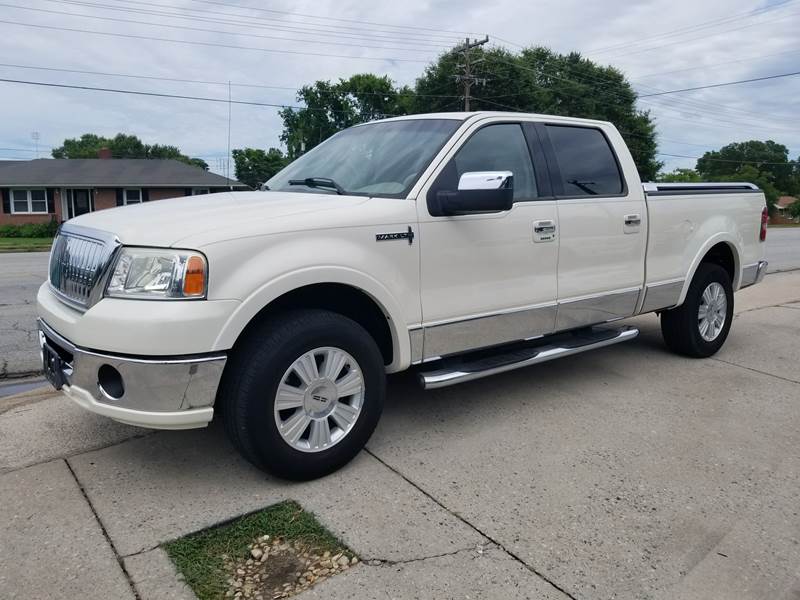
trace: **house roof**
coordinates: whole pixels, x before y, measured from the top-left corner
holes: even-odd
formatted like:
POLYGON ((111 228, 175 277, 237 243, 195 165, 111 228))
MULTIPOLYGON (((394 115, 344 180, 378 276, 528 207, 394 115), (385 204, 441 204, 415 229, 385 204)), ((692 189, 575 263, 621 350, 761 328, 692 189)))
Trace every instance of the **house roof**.
POLYGON ((167 159, 37 159, 18 161, 0 161, 0 186, 37 185, 43 186, 130 187, 227 187, 246 188, 247 186, 239 182, 175 160, 167 159))
POLYGON ((793 204, 798 200, 796 197, 788 196, 782 196, 777 199, 776 206, 779 208, 785 208, 793 204))

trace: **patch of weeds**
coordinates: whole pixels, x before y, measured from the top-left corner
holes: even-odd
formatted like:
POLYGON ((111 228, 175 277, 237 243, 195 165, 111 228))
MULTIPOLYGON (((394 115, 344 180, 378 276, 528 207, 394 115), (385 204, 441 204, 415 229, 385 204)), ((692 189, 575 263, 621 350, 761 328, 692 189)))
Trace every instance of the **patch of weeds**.
MULTIPOLYGON (((237 519, 165 544, 164 548, 188 584, 200 600, 217 600, 225 597, 226 593, 233 589, 232 581, 236 579, 236 570, 230 565, 252 563, 251 550, 258 541, 268 535, 271 540, 281 540, 287 546, 302 548, 304 552, 312 549, 321 553, 328 552, 353 558, 353 554, 334 536, 320 525, 312 513, 306 511, 295 501, 286 501, 237 519)), ((269 578, 271 586, 275 577, 269 571, 273 564, 265 557, 264 563, 265 581, 269 578)), ((296 578, 294 570, 285 577, 296 578)), ((272 598, 271 590, 263 590, 271 595, 263 597, 272 598)), ((275 567, 284 567, 276 562, 275 567)))

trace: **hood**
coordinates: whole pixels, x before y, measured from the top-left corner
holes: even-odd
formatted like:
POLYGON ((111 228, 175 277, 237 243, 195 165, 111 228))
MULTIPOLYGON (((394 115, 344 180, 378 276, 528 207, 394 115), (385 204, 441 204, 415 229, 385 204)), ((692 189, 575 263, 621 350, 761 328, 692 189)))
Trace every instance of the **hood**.
POLYGON ((191 239, 210 241, 219 241, 300 229, 305 230, 330 226, 332 220, 340 221, 337 216, 358 214, 353 209, 369 201, 367 197, 329 194, 259 191, 255 192, 228 192, 161 200, 89 213, 72 219, 68 223, 115 233, 125 245, 160 246, 172 246, 191 239))

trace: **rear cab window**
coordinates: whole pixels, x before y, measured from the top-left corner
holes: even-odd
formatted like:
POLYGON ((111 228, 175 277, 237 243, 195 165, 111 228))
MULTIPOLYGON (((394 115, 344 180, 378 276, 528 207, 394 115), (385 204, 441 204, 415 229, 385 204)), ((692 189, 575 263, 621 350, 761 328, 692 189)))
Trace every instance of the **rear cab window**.
POLYGON ((554 174, 554 184, 558 196, 574 197, 589 196, 615 196, 625 193, 625 185, 618 162, 609 142, 601 130, 596 128, 566 125, 549 125, 545 126, 558 168, 554 174))

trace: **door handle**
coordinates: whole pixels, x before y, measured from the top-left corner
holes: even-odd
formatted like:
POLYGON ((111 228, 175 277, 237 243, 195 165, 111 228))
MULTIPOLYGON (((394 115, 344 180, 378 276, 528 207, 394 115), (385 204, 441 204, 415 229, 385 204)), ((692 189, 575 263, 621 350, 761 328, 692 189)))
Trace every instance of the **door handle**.
POLYGON ((556 240, 556 223, 552 220, 533 221, 533 243, 550 242, 556 240))
POLYGON ((537 221, 533 223, 534 231, 537 233, 552 233, 556 231, 555 221, 550 220, 544 220, 542 221, 537 221))
POLYGON ((624 216, 624 222, 626 226, 637 226, 641 224, 641 216, 638 214, 630 214, 624 216))

